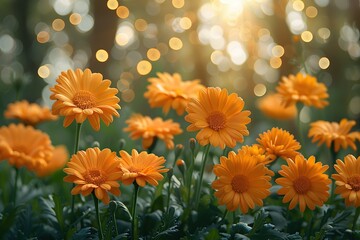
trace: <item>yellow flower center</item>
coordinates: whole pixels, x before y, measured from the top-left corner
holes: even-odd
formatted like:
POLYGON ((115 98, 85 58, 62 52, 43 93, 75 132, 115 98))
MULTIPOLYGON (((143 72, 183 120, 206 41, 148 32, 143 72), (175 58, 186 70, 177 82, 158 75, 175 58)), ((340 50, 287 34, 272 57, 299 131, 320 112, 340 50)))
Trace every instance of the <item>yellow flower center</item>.
POLYGON ((91 92, 84 90, 79 90, 74 96, 72 100, 75 105, 79 108, 84 109, 88 109, 94 107, 96 104, 96 100, 95 96, 91 92))
POLYGON ((352 176, 347 179, 348 184, 352 187, 353 190, 357 192, 358 191, 360 191, 360 175, 354 175, 356 176, 352 176))
POLYGON ((304 176, 301 176, 295 180, 293 184, 295 191, 300 194, 304 194, 308 192, 311 187, 311 182, 308 178, 304 176))
POLYGON ((226 117, 222 112, 216 111, 217 112, 213 112, 208 116, 207 121, 209 125, 210 128, 216 131, 218 131, 224 128, 226 123, 226 117))
POLYGON ((249 188, 249 182, 247 177, 243 175, 238 175, 234 176, 231 182, 232 189, 236 192, 238 193, 242 193, 246 192, 249 188))
POLYGON ((106 180, 105 176, 103 175, 101 170, 97 170, 97 169, 95 170, 88 170, 84 175, 85 181, 89 183, 91 183, 98 186, 105 182, 106 180))

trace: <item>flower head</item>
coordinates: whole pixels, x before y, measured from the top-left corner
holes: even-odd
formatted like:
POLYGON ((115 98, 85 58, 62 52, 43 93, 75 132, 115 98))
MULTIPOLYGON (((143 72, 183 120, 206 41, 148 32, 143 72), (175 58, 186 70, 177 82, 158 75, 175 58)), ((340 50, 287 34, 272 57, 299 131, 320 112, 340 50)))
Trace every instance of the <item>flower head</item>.
POLYGON ((301 145, 294 138, 294 136, 287 131, 282 129, 277 128, 273 128, 259 135, 259 138, 257 138, 257 142, 264 148, 267 154, 270 158, 274 160, 278 157, 287 158, 294 158, 298 154, 297 150, 301 149, 301 145))
POLYGON ((155 138, 160 139, 164 141, 168 149, 174 149, 174 144, 173 139, 175 135, 182 133, 182 131, 179 124, 174 122, 170 119, 165 121, 159 117, 152 119, 147 116, 143 116, 140 114, 135 114, 129 118, 126 122, 129 126, 123 130, 129 132, 130 132, 130 137, 133 139, 143 138, 142 145, 145 150, 150 147, 154 143, 155 138))
POLYGON ((186 81, 182 81, 181 76, 177 73, 171 75, 167 73, 157 73, 158 78, 149 78, 148 80, 151 84, 147 87, 147 91, 144 95, 149 101, 149 103, 152 108, 157 107, 163 107, 163 112, 168 114, 170 108, 175 109, 178 115, 182 115, 184 111, 187 104, 192 97, 197 97, 199 91, 205 87, 200 84, 200 80, 186 81))
POLYGON ((338 159, 334 167, 338 174, 332 174, 332 178, 335 179, 336 188, 335 191, 336 194, 340 194, 345 200, 346 206, 360 207, 360 157, 356 158, 352 155, 348 154, 344 159, 344 163, 342 160, 338 159))
POLYGON ((134 148, 130 156, 126 151, 122 151, 119 152, 120 156, 120 167, 123 174, 122 177, 122 181, 125 185, 129 185, 135 181, 139 186, 144 187, 146 184, 146 182, 154 186, 157 186, 159 181, 163 179, 162 173, 170 171, 162 165, 167 161, 163 157, 159 157, 153 154, 149 154, 145 151, 138 153, 134 148))
POLYGON ((297 155, 294 161, 290 159, 286 159, 288 166, 284 165, 283 164, 279 173, 282 177, 276 179, 275 182, 283 187, 278 190, 278 194, 284 195, 283 202, 284 203, 290 202, 289 209, 293 209, 299 202, 300 211, 304 212, 306 207, 314 211, 315 206, 322 206, 329 196, 329 184, 332 182, 324 172, 328 169, 328 165, 323 166, 321 162, 315 163, 315 157, 311 156, 307 161, 302 155, 297 155))
POLYGON ((16 125, 11 123, 8 127, 4 126, 0 128, 0 160, 7 159, 9 163, 17 168, 25 167, 31 171, 35 171, 46 166, 48 162, 52 157, 54 148, 51 144, 51 140, 47 134, 35 129, 31 126, 26 127, 21 124, 16 125))
POLYGON ((64 127, 69 126, 75 119, 77 123, 82 123, 87 119, 88 119, 93 129, 97 131, 100 129, 100 119, 102 119, 107 126, 113 121, 113 116, 119 117, 119 113, 116 111, 121 107, 117 104, 120 100, 116 95, 119 91, 114 88, 110 88, 111 80, 103 80, 101 73, 93 73, 87 68, 84 72, 78 68, 76 71, 70 70, 66 72, 62 72, 56 81, 58 83, 53 87, 49 89, 53 92, 49 99, 56 100, 52 107, 53 114, 57 114, 65 117, 64 122, 64 127))
POLYGON ((356 140, 360 141, 360 132, 358 131, 349 133, 351 129, 356 123, 355 121, 349 121, 346 119, 342 119, 339 124, 336 122, 318 121, 311 123, 311 127, 308 136, 313 137, 312 142, 318 141, 320 145, 325 142, 327 147, 330 148, 332 143, 334 143, 334 149, 337 153, 341 147, 345 149, 349 146, 356 151, 357 148, 355 144, 356 140))
POLYGON ((265 149, 258 144, 254 144, 250 146, 244 145, 246 146, 242 146, 242 148, 238 150, 238 154, 243 155, 249 155, 253 157, 257 160, 257 163, 268 164, 274 161, 276 159, 272 156, 267 154, 266 153, 265 149))
POLYGON ((64 181, 76 184, 76 186, 72 189, 71 194, 74 195, 81 193, 85 197, 94 191, 97 198, 105 204, 108 204, 110 200, 108 193, 109 192, 117 196, 120 195, 119 185, 118 181, 121 180, 122 173, 119 167, 119 159, 116 155, 116 153, 106 148, 102 150, 96 147, 97 148, 89 148, 84 151, 79 151, 73 155, 64 171, 68 175, 64 177, 64 181))
POLYGON ((36 175, 40 177, 42 177, 50 175, 56 171, 62 169, 66 163, 68 159, 68 152, 65 146, 56 146, 53 150, 53 152, 52 157, 48 160, 47 164, 35 170, 36 175))
POLYGON ((21 100, 23 101, 19 101, 12 103, 9 104, 4 114, 6 118, 10 118, 8 119, 15 118, 20 120, 25 124, 34 126, 44 121, 57 120, 58 116, 52 114, 49 108, 45 107, 41 107, 41 106, 35 103, 33 103, 29 104, 29 102, 25 100, 21 100))
POLYGON ((283 101, 285 104, 285 106, 290 106, 297 102, 301 102, 308 106, 313 106, 317 108, 323 108, 329 104, 326 100, 329 96, 327 92, 327 88, 325 84, 319 83, 315 77, 305 74, 299 73, 295 76, 290 74, 288 77, 283 77, 277 88, 278 93, 282 94, 283 101))
POLYGON ((270 194, 270 190, 271 185, 270 182, 273 172, 266 168, 264 164, 258 164, 256 158, 248 154, 243 155, 230 152, 227 158, 223 156, 220 159, 220 164, 215 164, 213 171, 218 178, 212 184, 212 188, 216 190, 215 195, 219 200, 220 205, 226 205, 226 208, 230 211, 234 211, 239 207, 243 213, 247 213, 249 208, 253 209, 255 205, 262 206, 263 204, 263 200, 270 194))
POLYGON ((269 94, 259 99, 258 104, 258 108, 267 116, 271 118, 276 119, 283 120, 292 119, 296 117, 297 113, 296 105, 290 105, 286 107, 282 104, 282 98, 280 94, 269 94))
POLYGON ((250 111, 243 111, 244 101, 237 94, 233 93, 229 95, 226 89, 223 89, 210 87, 199 92, 199 98, 192 98, 186 109, 188 114, 184 119, 190 123, 191 123, 187 128, 188 131, 199 131, 196 136, 197 141, 202 145, 210 144, 214 146, 218 146, 223 149, 227 146, 233 148, 237 142, 243 142, 243 136, 249 135, 246 125, 251 122, 250 116, 250 111))

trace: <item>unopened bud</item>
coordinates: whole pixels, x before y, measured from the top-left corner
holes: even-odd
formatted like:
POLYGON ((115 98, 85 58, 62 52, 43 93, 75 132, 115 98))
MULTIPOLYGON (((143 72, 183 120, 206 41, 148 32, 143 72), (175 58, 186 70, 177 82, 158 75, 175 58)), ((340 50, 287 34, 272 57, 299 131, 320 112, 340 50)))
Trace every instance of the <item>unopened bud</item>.
POLYGON ((195 151, 196 143, 196 139, 194 138, 190 138, 189 142, 191 151, 194 152, 195 151))
POLYGON ((175 159, 179 158, 184 148, 185 147, 181 144, 177 144, 175 147, 175 159))
POLYGON ((119 149, 121 150, 125 147, 126 141, 124 139, 120 139, 119 142, 119 149))
POLYGON ((95 148, 95 147, 100 148, 100 143, 98 141, 94 141, 92 144, 92 147, 95 148))

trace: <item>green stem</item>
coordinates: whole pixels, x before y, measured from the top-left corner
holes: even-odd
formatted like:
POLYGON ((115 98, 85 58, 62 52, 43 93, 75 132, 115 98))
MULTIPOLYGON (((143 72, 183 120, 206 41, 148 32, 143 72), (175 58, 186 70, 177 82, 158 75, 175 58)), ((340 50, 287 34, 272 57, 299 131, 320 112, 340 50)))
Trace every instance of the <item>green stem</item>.
POLYGON ((203 178, 205 168, 208 154, 209 153, 210 145, 209 143, 205 148, 205 149, 202 161, 202 165, 200 171, 200 175, 198 183, 195 194, 196 194, 195 203, 195 207, 198 208, 198 206, 200 198, 200 194, 203 178))
MULTIPOLYGON (((331 159, 332 163, 330 169, 330 178, 334 171, 334 166, 336 162, 337 157, 337 153, 335 152, 335 148, 334 143, 332 143, 330 149, 331 159)), ((331 190, 330 200, 330 204, 334 202, 335 194, 335 181, 336 180, 332 179, 331 190)))
POLYGON ((228 211, 226 208, 222 218, 219 223, 223 223, 225 220, 228 213, 228 211))
POLYGON ((355 231, 356 227, 356 224, 360 214, 360 207, 357 207, 356 210, 354 218, 352 227, 352 231, 355 231))
POLYGON ((16 206, 17 190, 18 183, 19 173, 19 169, 15 167, 14 166, 15 174, 14 182, 13 197, 13 202, 14 206, 16 206))
POLYGON ((138 238, 138 231, 136 211, 136 206, 138 194, 139 189, 139 185, 135 182, 134 183, 134 193, 132 205, 132 214, 131 212, 132 218, 132 238, 133 240, 137 240, 138 238))
MULTIPOLYGON (((168 175, 168 192, 166 206, 166 212, 170 211, 169 210, 170 203, 171 189, 172 184, 170 183, 172 183, 171 178, 172 180, 172 173, 171 173, 169 174, 168 175)), ((169 172, 173 170, 171 168, 169 172)))
POLYGON ((303 104, 299 102, 299 103, 296 104, 297 111, 296 124, 298 135, 298 140, 302 146, 302 149, 305 149, 304 145, 303 147, 304 141, 302 125, 300 118, 300 115, 301 111, 303 108, 304 107, 303 104))
POLYGON ((191 196, 191 192, 192 181, 193 173, 195 158, 195 152, 193 151, 191 151, 190 164, 187 174, 188 178, 187 183, 188 196, 187 197, 187 204, 188 208, 190 206, 191 196))
POLYGON ((103 233, 102 229, 100 216, 98 206, 99 201, 98 200, 96 196, 94 191, 93 190, 92 194, 94 202, 96 212, 96 216, 98 228, 98 232, 99 238, 100 240, 103 239, 103 233))
MULTIPOLYGON (((77 123, 76 128, 75 136, 75 140, 73 154, 76 154, 78 150, 79 146, 79 140, 80 136, 81 128, 82 123, 77 123)), ((75 195, 72 195, 71 209, 71 213, 73 220, 74 218, 74 213, 75 199, 75 195)), ((74 189, 75 185, 73 182, 73 187, 74 189)))
POLYGON ((159 138, 155 137, 152 144, 151 145, 147 150, 147 151, 149 154, 152 153, 155 148, 158 141, 158 139, 159 138))

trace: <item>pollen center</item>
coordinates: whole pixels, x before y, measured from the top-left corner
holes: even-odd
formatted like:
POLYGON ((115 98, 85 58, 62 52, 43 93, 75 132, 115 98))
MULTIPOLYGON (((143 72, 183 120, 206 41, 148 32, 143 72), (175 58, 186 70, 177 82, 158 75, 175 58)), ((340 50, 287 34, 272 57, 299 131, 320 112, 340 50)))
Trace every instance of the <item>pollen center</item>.
POLYGON ((249 188, 249 182, 247 177, 243 175, 238 175, 234 176, 231 182, 232 189, 236 192, 238 193, 242 193, 246 192, 249 188))
POLYGON ((88 109, 94 107, 96 103, 96 99, 94 95, 90 92, 85 90, 81 90, 75 94, 72 100, 75 105, 79 108, 84 109, 88 109))
POLYGON ((358 191, 360 191, 360 175, 354 175, 356 176, 352 176, 347 179, 348 184, 352 187, 353 190, 357 192, 358 191))
POLYGON ((217 111, 212 113, 208 116, 207 121, 208 123, 210 128, 216 131, 218 131, 224 128, 226 123, 226 116, 221 112, 219 112, 217 111))
POLYGON ((304 194, 308 192, 311 187, 311 182, 308 178, 304 176, 301 176, 295 180, 293 185, 296 192, 300 194, 304 194))
POLYGON ((105 182, 105 177, 100 170, 88 170, 84 175, 84 176, 86 182, 94 184, 98 186, 105 182))

